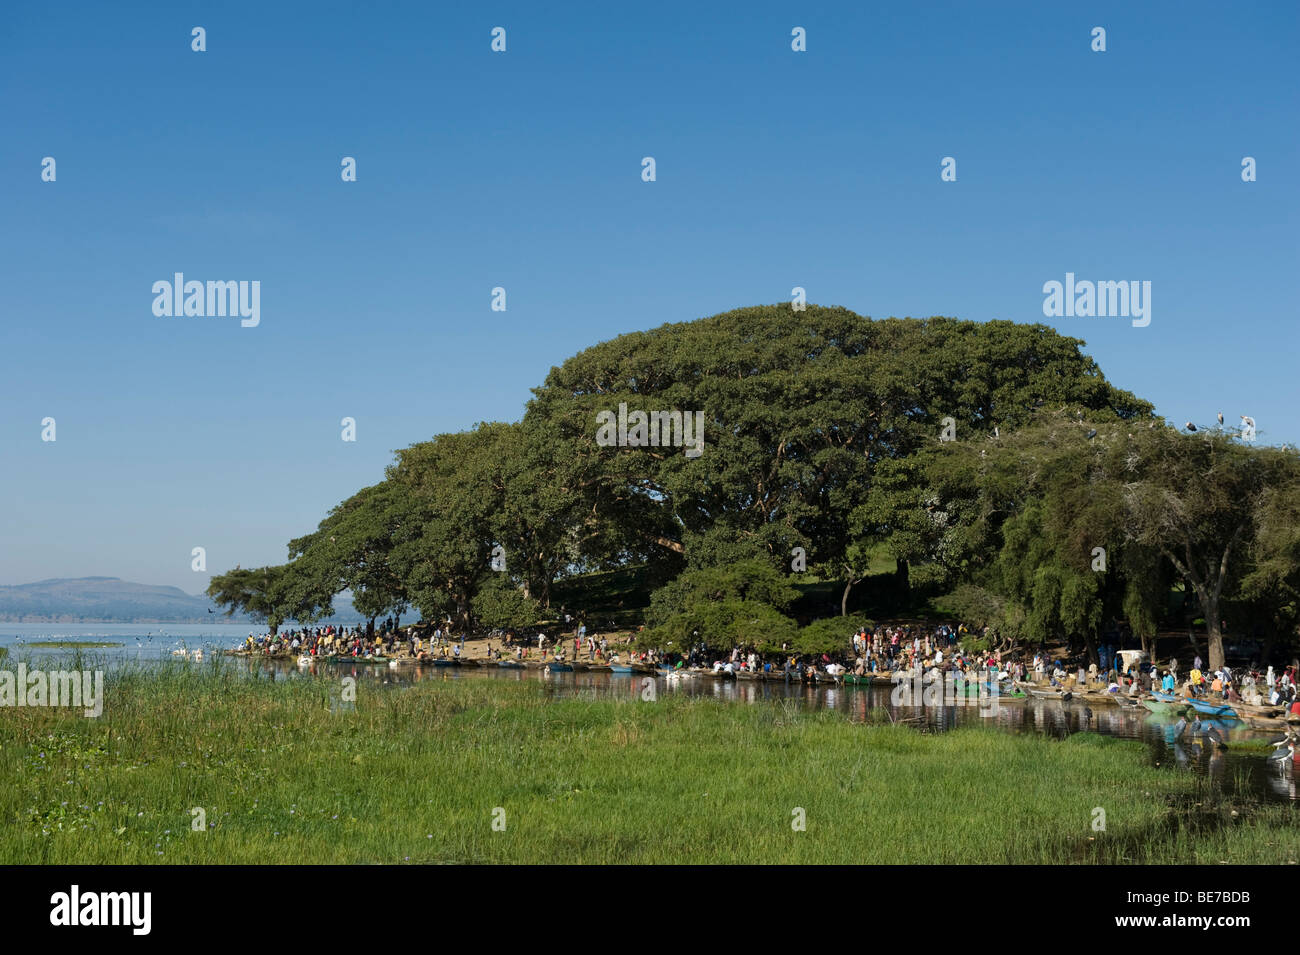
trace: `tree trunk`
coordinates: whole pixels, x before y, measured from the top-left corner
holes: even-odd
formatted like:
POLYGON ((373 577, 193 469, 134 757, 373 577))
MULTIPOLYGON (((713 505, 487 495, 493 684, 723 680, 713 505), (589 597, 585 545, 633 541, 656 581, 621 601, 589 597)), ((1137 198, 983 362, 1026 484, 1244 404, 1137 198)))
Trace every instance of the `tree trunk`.
POLYGON ((1194 626, 1195 606, 1192 602, 1193 594, 1199 599, 1201 595, 1195 588, 1191 581, 1184 579, 1184 609, 1189 636, 1189 642, 1194 653, 1199 657, 1200 649, 1196 638, 1194 626))
POLYGON ((1087 659, 1091 663, 1099 665, 1100 661, 1095 640, 1091 631, 1085 631, 1084 636, 1084 641, 1087 659))
POLYGON ((1224 651, 1219 612, 1219 598, 1217 594, 1209 594, 1205 599, 1206 624, 1207 628, 1209 652, 1209 669, 1218 670, 1225 664, 1224 651))
POLYGON ((842 593, 841 608, 841 616, 847 616, 847 603, 851 589, 854 584, 854 581, 851 576, 846 582, 846 585, 842 593))
POLYGON ((1274 646, 1277 634, 1276 629, 1272 626, 1268 626, 1261 641, 1261 648, 1258 661, 1261 666, 1267 666, 1272 659, 1274 646))

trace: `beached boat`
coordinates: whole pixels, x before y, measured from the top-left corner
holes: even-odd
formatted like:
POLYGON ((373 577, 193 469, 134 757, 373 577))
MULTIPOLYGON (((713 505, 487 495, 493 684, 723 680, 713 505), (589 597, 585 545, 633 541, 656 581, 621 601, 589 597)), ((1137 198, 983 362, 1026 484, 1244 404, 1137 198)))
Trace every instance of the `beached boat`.
POLYGON ((1218 718, 1234 718, 1238 715, 1232 707, 1224 704, 1216 704, 1192 698, 1181 698, 1183 702, 1189 705, 1199 713, 1218 718))
POLYGON ((1239 728, 1244 724, 1240 720, 1233 718, 1213 718, 1209 719, 1199 720, 1199 731, 1201 735, 1207 733, 1209 729, 1214 728, 1225 734, 1235 729, 1239 728))
POLYGON ((546 669, 552 672, 573 672, 574 670, 572 664, 554 662, 547 664, 546 669))
POLYGON ((989 689, 979 693, 968 689, 967 695, 972 697, 979 696, 982 698, 1004 700, 1027 699, 1028 695, 1021 689, 1017 687, 1009 687, 998 684, 996 691, 989 689))
POLYGON ((1186 708, 1184 704, 1176 700, 1144 699, 1140 702, 1144 707, 1153 713, 1164 715, 1167 714, 1171 715, 1183 712, 1186 708))
POLYGON ((1063 693, 1056 690, 1029 689, 1029 694, 1034 697, 1059 700, 1063 702, 1070 702, 1073 698, 1073 694, 1067 691, 1063 693))
POLYGON ((517 661, 509 660, 498 661, 497 666, 501 668, 514 669, 523 669, 524 665, 517 661))
POLYGON ((617 674, 631 674, 633 671, 633 667, 629 665, 619 664, 610 664, 609 667, 610 672, 617 674))

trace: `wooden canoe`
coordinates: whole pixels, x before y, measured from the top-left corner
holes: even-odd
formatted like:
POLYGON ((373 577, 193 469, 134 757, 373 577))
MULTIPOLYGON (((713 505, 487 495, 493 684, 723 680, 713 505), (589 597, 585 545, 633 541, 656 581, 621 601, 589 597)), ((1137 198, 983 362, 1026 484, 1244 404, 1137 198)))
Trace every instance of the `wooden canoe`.
POLYGON ((1237 713, 1231 706, 1224 704, 1216 704, 1192 698, 1182 698, 1182 702, 1186 703, 1199 713, 1217 718, 1236 718, 1237 713))

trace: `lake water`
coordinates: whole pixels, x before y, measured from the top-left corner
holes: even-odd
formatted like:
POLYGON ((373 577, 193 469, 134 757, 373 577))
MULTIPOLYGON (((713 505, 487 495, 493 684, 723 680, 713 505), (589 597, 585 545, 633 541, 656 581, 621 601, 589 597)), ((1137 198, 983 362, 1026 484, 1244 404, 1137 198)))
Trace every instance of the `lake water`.
MULTIPOLYGON (((894 706, 889 686, 843 686, 725 680, 702 676, 677 682, 653 677, 654 693, 709 698, 741 705, 795 706, 811 710, 826 709, 844 712, 854 721, 867 721, 885 710, 892 719, 935 733, 963 725, 991 726, 1007 732, 1041 734, 1059 738, 1076 732, 1087 731, 1146 742, 1152 763, 1201 775, 1229 792, 1246 792, 1272 799, 1296 801, 1300 764, 1281 769, 1265 762, 1265 751, 1234 748, 1234 743, 1275 737, 1279 731, 1256 731, 1237 721, 1213 722, 1228 744, 1225 750, 1189 728, 1175 741, 1172 719, 1151 714, 1144 709, 1102 704, 1095 706, 1042 699, 999 701, 995 714, 982 717, 979 705, 930 707, 894 706)), ((302 669, 292 662, 229 657, 229 662, 249 673, 280 680, 336 680, 351 675, 361 683, 395 689, 424 681, 489 680, 540 682, 557 696, 640 701, 646 692, 645 674, 620 675, 601 671, 549 672, 538 669, 328 664, 317 663, 302 669)), ((250 631, 249 625, 29 624, 0 623, 0 646, 10 648, 11 657, 45 661, 66 660, 71 650, 31 647, 33 641, 69 640, 117 642, 123 646, 83 651, 108 669, 120 664, 174 662, 173 650, 202 648, 209 653, 238 646, 250 631)))
POLYGON ((88 651, 101 656, 110 663, 127 661, 138 662, 170 658, 174 649, 228 649, 237 646, 250 632, 261 633, 266 629, 246 624, 215 623, 208 624, 82 624, 0 622, 0 646, 35 657, 67 654, 66 649, 27 646, 35 641, 92 641, 121 643, 120 647, 98 648, 88 651))

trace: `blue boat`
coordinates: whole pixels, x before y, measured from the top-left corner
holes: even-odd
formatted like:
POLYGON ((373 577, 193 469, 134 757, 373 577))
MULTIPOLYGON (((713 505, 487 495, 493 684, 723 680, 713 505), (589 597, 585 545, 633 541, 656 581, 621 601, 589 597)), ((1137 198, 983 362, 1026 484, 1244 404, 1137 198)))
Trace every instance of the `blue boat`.
POLYGON ((1153 689, 1151 692, 1152 697, 1158 701, 1166 703, 1172 703, 1179 702, 1179 698, 1175 694, 1158 691, 1153 689))
POLYGON ((1181 699, 1198 712, 1215 718, 1236 718, 1238 714, 1232 707, 1221 704, 1215 704, 1188 697, 1181 699))
POLYGON ((631 665, 610 664, 609 668, 612 673, 619 674, 631 674, 633 671, 631 665))
POLYGON ((573 668, 571 665, 564 663, 553 662, 547 665, 547 667, 551 672, 573 672, 573 668))

